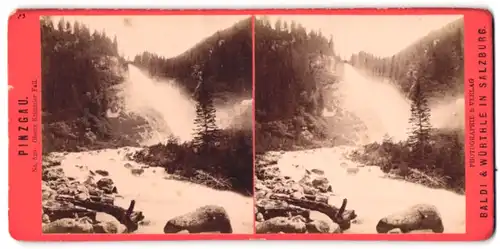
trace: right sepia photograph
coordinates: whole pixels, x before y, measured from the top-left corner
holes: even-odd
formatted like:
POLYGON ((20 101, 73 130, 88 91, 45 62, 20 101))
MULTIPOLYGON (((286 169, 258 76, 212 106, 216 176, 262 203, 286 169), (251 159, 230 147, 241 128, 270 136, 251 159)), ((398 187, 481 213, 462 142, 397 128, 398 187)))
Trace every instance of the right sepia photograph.
POLYGON ((255 191, 255 233, 347 233, 351 234, 404 233, 466 233, 465 161, 464 148, 464 21, 461 15, 268 15, 255 18, 255 191))

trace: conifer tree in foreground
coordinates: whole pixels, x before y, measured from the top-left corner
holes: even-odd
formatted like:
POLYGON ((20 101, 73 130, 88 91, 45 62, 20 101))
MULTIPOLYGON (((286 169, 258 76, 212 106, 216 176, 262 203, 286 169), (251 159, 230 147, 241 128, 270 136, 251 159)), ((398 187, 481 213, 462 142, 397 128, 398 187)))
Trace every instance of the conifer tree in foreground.
POLYGON ((194 65, 194 75, 198 82, 195 93, 196 107, 196 117, 194 121, 196 125, 194 140, 193 139, 194 144, 198 149, 203 150, 214 145, 218 138, 219 133, 219 129, 216 124, 216 111, 213 102, 212 90, 208 81, 199 65, 194 65))
POLYGON ((411 114, 409 121, 411 128, 408 141, 410 147, 412 160, 414 165, 414 167, 423 169, 429 166, 426 157, 426 150, 429 144, 431 128, 430 119, 430 109, 426 97, 422 88, 422 83, 425 82, 425 77, 418 73, 418 68, 412 67, 409 73, 413 82, 410 93, 411 107, 411 114))

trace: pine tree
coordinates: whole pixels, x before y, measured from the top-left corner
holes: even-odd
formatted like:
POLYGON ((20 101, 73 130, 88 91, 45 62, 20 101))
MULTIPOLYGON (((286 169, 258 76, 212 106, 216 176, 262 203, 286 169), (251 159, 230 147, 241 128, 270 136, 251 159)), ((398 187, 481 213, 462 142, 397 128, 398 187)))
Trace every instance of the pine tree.
POLYGON ((193 141, 196 147, 202 150, 209 148, 215 145, 218 138, 219 132, 216 122, 216 111, 213 102, 212 90, 208 81, 207 77, 197 64, 194 68, 194 76, 198 82, 198 86, 196 87, 195 98, 197 102, 196 105, 196 117, 194 121, 196 125, 195 131, 194 141, 193 141))
POLYGON ((112 46, 113 51, 112 51, 116 56, 118 53, 118 44, 116 34, 113 39, 112 46))
POLYGON ((408 142, 411 152, 411 156, 415 164, 414 167, 423 168, 427 167, 426 150, 429 144, 431 128, 430 119, 430 109, 428 105, 426 97, 422 88, 422 83, 425 82, 425 76, 419 73, 420 70, 413 65, 409 73, 413 83, 410 95, 411 105, 411 116, 409 120, 411 127, 408 142))

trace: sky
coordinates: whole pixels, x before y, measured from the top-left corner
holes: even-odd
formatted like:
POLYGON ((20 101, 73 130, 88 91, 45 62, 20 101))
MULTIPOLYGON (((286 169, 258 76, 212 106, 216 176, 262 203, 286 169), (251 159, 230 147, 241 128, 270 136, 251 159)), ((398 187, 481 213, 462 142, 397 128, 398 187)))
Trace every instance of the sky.
POLYGON ((432 31, 438 29, 451 22, 462 17, 461 15, 401 15, 395 16, 357 15, 340 15, 334 16, 308 15, 282 15, 278 16, 267 16, 273 25, 278 18, 289 23, 292 19, 301 24, 309 31, 310 29, 319 30, 328 38, 333 35, 334 48, 344 59, 348 59, 352 54, 361 51, 365 51, 381 57, 391 56, 398 52, 432 31))
MULTIPOLYGON (((327 37, 333 35, 335 51, 347 60, 354 52, 365 51, 381 57, 390 56, 398 52, 433 30, 438 29, 450 22, 463 17, 456 15, 400 15, 396 16, 344 15, 329 16, 323 15, 281 15, 277 16, 268 16, 272 23, 279 19, 289 22, 293 20, 301 24, 308 30, 312 29, 319 30, 327 37)), ((64 16, 64 19, 72 22, 76 20, 85 24, 91 29, 104 30, 110 37, 117 36, 120 53, 131 59, 136 55, 146 51, 153 52, 168 58, 179 55, 218 30, 227 28, 239 21, 249 17, 244 15, 234 16, 229 15, 209 16, 187 16, 64 16), (130 20, 130 25, 126 25, 125 19, 130 20)), ((52 17, 57 21, 60 17, 52 17)))
MULTIPOLYGON (((76 20, 86 25, 91 30, 104 30, 109 37, 117 36, 119 51, 127 58, 133 59, 135 55, 139 54, 145 51, 153 52, 168 58, 176 56, 182 53, 192 47, 205 38, 210 36, 220 29, 224 29, 229 27, 241 20, 250 17, 245 15, 233 16, 228 15, 212 16, 203 15, 191 16, 182 15, 184 16, 64 16, 64 19, 72 23, 76 20), (125 19, 129 20, 130 25, 126 25, 125 19)), ((53 16, 52 18, 56 23, 62 16, 53 16)))

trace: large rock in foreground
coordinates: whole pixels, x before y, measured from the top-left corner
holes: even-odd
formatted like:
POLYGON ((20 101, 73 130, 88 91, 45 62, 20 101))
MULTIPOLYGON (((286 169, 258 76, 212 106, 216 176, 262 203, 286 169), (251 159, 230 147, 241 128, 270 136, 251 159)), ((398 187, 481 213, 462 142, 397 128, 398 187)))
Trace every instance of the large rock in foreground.
POLYGON ((185 230, 191 233, 220 232, 221 233, 232 233, 232 227, 226 210, 222 207, 214 205, 206 205, 208 206, 203 206, 189 213, 175 217, 169 220, 164 227, 164 233, 176 233, 185 230))
POLYGON ((305 218, 298 216, 293 218, 283 217, 275 217, 256 224, 256 234, 279 233, 304 233, 307 231, 306 227, 305 218))
POLYGON ((408 208, 398 213, 392 214, 388 216, 381 219, 377 224, 376 229, 378 233, 387 233, 392 230, 398 228, 403 233, 408 233, 412 231, 419 230, 431 230, 435 233, 444 233, 444 228, 440 214, 437 209, 434 205, 424 204, 418 204, 408 208))
POLYGON ((64 219, 59 219, 49 223, 42 226, 42 233, 55 233, 62 234, 66 233, 70 234, 79 233, 94 233, 93 224, 92 226, 92 221, 87 218, 76 219, 68 218, 62 218, 64 219))

